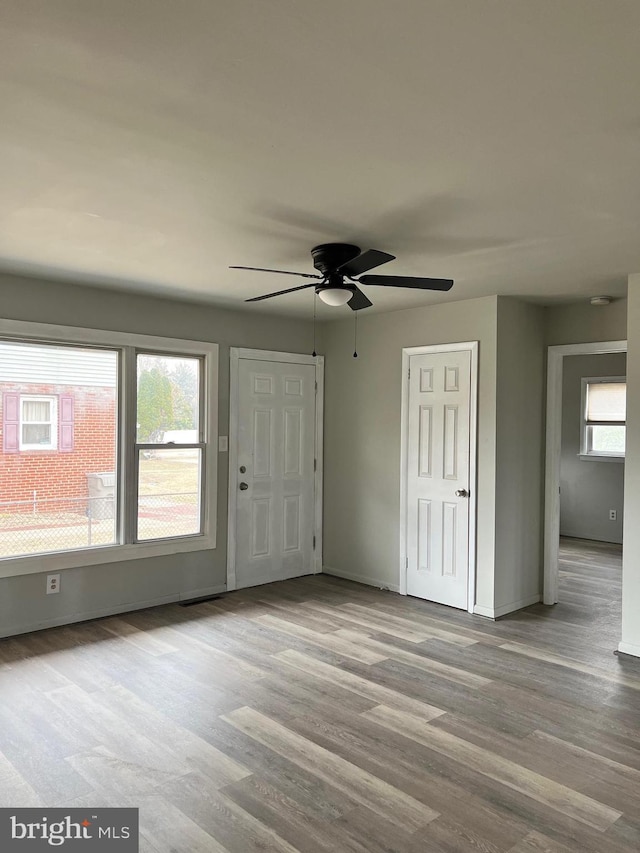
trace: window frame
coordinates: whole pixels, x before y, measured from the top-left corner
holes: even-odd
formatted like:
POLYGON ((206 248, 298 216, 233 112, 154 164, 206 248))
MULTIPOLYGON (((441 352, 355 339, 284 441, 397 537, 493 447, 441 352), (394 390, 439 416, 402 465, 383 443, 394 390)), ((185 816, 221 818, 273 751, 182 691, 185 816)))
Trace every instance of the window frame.
POLYGON ((216 549, 217 538, 218 377, 219 347, 217 343, 104 330, 0 319, 0 341, 66 345, 110 349, 119 351, 116 487, 116 544, 14 557, 0 558, 0 578, 189 552, 216 549), (136 429, 137 374, 136 354, 140 352, 201 358, 202 368, 200 381, 202 421, 200 425, 200 439, 206 447, 202 462, 202 533, 152 540, 135 541, 135 516, 137 512, 136 429))
POLYGON ((58 398, 56 395, 36 394, 19 394, 19 425, 18 446, 19 452, 23 452, 58 451, 58 398), (49 421, 36 422, 24 420, 23 409, 23 403, 28 402, 43 402, 46 401, 50 403, 50 417, 49 421), (23 426, 37 424, 39 425, 44 424, 48 424, 51 430, 50 435, 51 441, 47 444, 24 443, 23 439, 23 426))
POLYGON ((578 455, 581 460, 624 462, 626 453, 599 451, 591 450, 590 428, 597 425, 618 426, 624 426, 626 436, 626 420, 616 421, 590 421, 587 417, 588 389, 590 385, 601 384, 616 384, 623 383, 626 391, 627 376, 599 376, 595 377, 581 377, 581 422, 580 451, 578 455))

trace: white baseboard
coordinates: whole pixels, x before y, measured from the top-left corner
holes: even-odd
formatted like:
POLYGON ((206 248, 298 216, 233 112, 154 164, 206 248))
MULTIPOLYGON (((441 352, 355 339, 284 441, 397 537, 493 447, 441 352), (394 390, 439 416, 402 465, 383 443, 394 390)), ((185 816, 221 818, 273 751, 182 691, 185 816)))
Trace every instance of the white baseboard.
POLYGON ((329 575, 349 580, 382 589, 398 593, 399 591, 399 584, 394 584, 381 582, 380 580, 372 577, 342 570, 324 565, 323 568, 323 573, 329 575))
POLYGON ((8 637, 45 629, 126 613, 162 605, 221 593, 226 591, 226 585, 211 587, 163 596, 152 599, 79 613, 28 624, 6 630, 0 629, 0 638, 8 637))
POLYGON ((507 614, 524 608, 541 601, 541 594, 536 594, 526 598, 495 608, 490 608, 479 605, 475 605, 473 611, 475 615, 479 615, 487 618, 494 619, 498 618, 507 614))
POLYGON ((621 641, 618 646, 618 651, 623 654, 640 657, 640 645, 632 644, 621 641))

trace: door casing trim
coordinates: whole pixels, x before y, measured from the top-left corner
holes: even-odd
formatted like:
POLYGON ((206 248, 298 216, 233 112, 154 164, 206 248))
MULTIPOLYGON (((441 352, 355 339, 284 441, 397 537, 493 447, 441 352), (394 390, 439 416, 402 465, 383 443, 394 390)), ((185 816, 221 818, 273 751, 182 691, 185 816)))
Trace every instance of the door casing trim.
POLYGON ((469 351, 471 355, 469 422, 470 436, 469 471, 469 488, 471 495, 469 501, 469 556, 467 602, 467 612, 474 613, 476 578, 477 484, 477 418, 478 396, 478 341, 473 341, 402 348, 402 384, 400 483, 400 521, 399 592, 403 595, 407 595, 407 512, 409 396, 409 388, 408 373, 411 356, 446 352, 469 351))
POLYGON ((238 422, 239 362, 243 359, 311 365, 315 365, 317 386, 316 397, 315 447, 316 469, 314 475, 315 504, 314 509, 314 533, 316 545, 314 552, 314 574, 320 573, 322 569, 322 518, 323 496, 323 416, 324 394, 324 356, 310 356, 305 354, 269 351, 235 347, 230 347, 229 433, 228 504, 226 587, 228 591, 236 590, 236 493, 238 486, 237 444, 238 422))

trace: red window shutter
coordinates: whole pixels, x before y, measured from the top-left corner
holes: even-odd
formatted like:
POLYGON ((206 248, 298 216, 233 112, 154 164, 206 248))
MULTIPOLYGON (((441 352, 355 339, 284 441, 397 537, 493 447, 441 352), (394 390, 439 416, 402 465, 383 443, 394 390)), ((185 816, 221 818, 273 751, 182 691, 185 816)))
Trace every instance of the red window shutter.
POLYGON ((70 395, 61 395, 59 398, 59 439, 58 450, 61 452, 71 452, 74 448, 74 398, 70 395))
POLYGON ((3 451, 6 453, 17 453, 19 449, 19 411, 20 401, 19 394, 7 392, 3 394, 3 416, 2 420, 3 434, 3 451))

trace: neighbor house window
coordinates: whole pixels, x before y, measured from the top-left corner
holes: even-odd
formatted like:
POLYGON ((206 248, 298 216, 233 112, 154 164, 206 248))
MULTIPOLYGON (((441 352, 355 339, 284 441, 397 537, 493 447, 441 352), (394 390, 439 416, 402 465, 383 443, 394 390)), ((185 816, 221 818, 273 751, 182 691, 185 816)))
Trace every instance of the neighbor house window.
POLYGON ((607 458, 624 458, 626 429, 626 377, 593 377, 582 379, 582 410, 583 414, 582 429, 581 455, 588 457, 607 458))
POLYGON ((55 450, 57 446, 57 398, 53 396, 20 396, 20 450, 55 450))
POLYGON ((215 546, 217 431, 217 345, 129 334, 0 321, 0 576, 210 548, 215 546))

